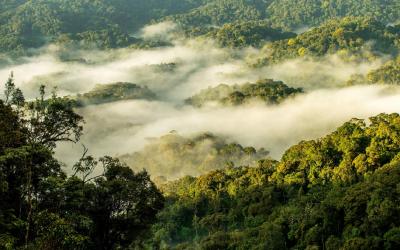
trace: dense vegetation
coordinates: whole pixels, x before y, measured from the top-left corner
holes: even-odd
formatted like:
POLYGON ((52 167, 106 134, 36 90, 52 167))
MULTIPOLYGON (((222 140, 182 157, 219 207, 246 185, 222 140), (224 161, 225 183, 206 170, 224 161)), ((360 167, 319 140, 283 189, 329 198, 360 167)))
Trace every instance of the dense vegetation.
POLYGON ((156 95, 146 87, 142 87, 138 85, 132 83, 128 83, 120 82, 121 83, 116 83, 100 85, 96 85, 94 89, 88 92, 83 94, 79 94, 74 98, 78 106, 83 106, 95 104, 101 104, 105 103, 125 100, 142 99, 146 99, 151 100, 156 98, 156 95))
POLYGON ((163 197, 154 185, 145 171, 135 173, 128 167, 117 160, 107 156, 97 160, 87 154, 86 148, 81 158, 73 167, 74 173, 68 177, 62 169, 62 164, 53 157, 56 143, 64 141, 77 142, 81 136, 83 118, 74 112, 72 102, 54 95, 45 101, 45 87, 40 87, 40 97, 34 101, 26 103, 21 91, 15 87, 12 76, 6 83, 4 100, 0 100, 0 249, 121 249, 140 242, 140 238, 148 229, 156 214, 163 207, 163 197))
POLYGON ((206 1, 206 3, 186 13, 184 13, 167 17, 168 20, 171 20, 176 22, 187 28, 191 28, 199 26, 219 26, 228 23, 239 21, 245 22, 248 21, 257 21, 265 18, 265 11, 266 5, 264 1, 258 0, 217 0, 215 1, 206 1))
POLYGON ((399 49, 399 32, 397 28, 393 27, 387 27, 382 23, 372 18, 367 18, 361 17, 357 18, 351 17, 346 17, 340 20, 335 19, 328 21, 322 25, 299 35, 297 37, 279 41, 265 45, 263 54, 259 59, 258 63, 262 65, 286 59, 311 56, 323 56, 329 54, 337 53, 345 60, 353 60, 359 58, 372 59, 379 55, 383 54, 396 55, 399 49))
POLYGON ((352 0, 348 1, 336 0, 302 0, 298 1, 284 0, 271 0, 263 1, 253 0, 249 1, 241 0, 216 0, 212 1, 205 1, 205 4, 181 14, 167 17, 187 27, 206 26, 217 26, 235 21, 239 21, 243 22, 247 21, 266 20, 275 27, 280 27, 289 30, 293 30, 306 27, 317 26, 330 19, 348 16, 368 16, 377 18, 386 24, 398 21, 400 17, 399 3, 395 0, 352 0))
POLYGON ((288 98, 292 97, 297 94, 303 93, 303 90, 299 88, 292 88, 279 81, 274 81, 270 79, 263 79, 265 80, 260 80, 255 83, 251 83, 231 85, 221 84, 213 88, 210 87, 189 98, 185 102, 188 104, 198 107, 204 106, 208 103, 217 103, 223 105, 240 105, 255 101, 261 101, 267 104, 277 104, 288 98))
POLYGON ((153 227, 153 234, 150 245, 176 249, 394 249, 400 248, 399 233, 400 195, 399 191, 400 171, 400 116, 396 114, 382 114, 371 118, 368 127, 365 121, 355 119, 346 123, 331 134, 318 140, 304 141, 288 149, 280 161, 262 160, 257 167, 228 168, 223 170, 218 170, 196 178, 186 177, 163 186, 163 190, 166 195, 166 207, 158 216, 158 221, 153 227))
POLYGON ((219 28, 209 32, 207 36, 216 40, 218 44, 222 47, 243 47, 250 46, 259 47, 269 41, 274 41, 286 39, 291 38, 295 36, 295 34, 290 32, 283 32, 279 29, 271 28, 271 25, 266 22, 253 22, 239 22, 226 24, 219 28))
MULTIPOLYGON (((237 22, 241 23, 261 21, 274 28, 281 28, 292 31, 307 26, 317 26, 324 22, 333 18, 338 18, 350 15, 355 16, 371 16, 380 20, 384 25, 395 22, 400 18, 399 3, 395 0, 336 1, 314 0, 310 1, 270 0, 266 1, 256 0, 188 0, 182 1, 170 0, 166 1, 152 0, 148 1, 138 0, 131 1, 123 0, 108 1, 102 0, 89 1, 67 0, 32 1, 24 0, 1 0, 0 5, 0 52, 12 52, 17 55, 26 49, 39 47, 49 42, 56 42, 62 44, 72 44, 78 46, 108 48, 123 47, 133 44, 143 45, 143 41, 130 35, 145 25, 157 20, 173 20, 192 34, 204 34, 212 27, 237 22)), ((256 34, 256 41, 249 44, 258 43, 259 38, 256 34)), ((280 34, 271 40, 279 39, 280 34)), ((264 36, 264 31, 259 35, 264 36)))
POLYGON ((263 149, 256 149, 252 147, 244 147, 236 143, 230 143, 225 139, 209 133, 205 133, 191 137, 185 137, 180 135, 175 132, 174 132, 153 140, 140 151, 132 154, 122 156, 119 158, 136 170, 146 169, 151 175, 155 177, 159 183, 166 180, 170 180, 189 175, 196 176, 207 173, 212 170, 226 168, 224 167, 235 165, 239 166, 244 165, 253 165, 257 161, 266 157, 269 153, 263 149))
MULTIPOLYGON (((12 73, 6 83, 0 104, 0 250, 23 249, 65 250, 120 249, 292 249, 323 250, 400 249, 400 114, 378 114, 368 120, 352 119, 322 138, 300 142, 287 149, 279 161, 270 158, 266 149, 243 146, 229 138, 201 131, 183 136, 174 131, 158 138, 148 138, 148 143, 139 151, 114 158, 109 156, 94 158, 84 145, 81 157, 68 168, 54 156, 60 143, 78 143, 83 135, 84 118, 75 112, 77 108, 126 100, 154 100, 163 94, 133 83, 119 82, 97 86, 89 92, 72 96, 58 97, 56 92, 50 93, 41 84, 37 99, 25 100, 24 93, 15 85, 12 73)), ((28 89, 40 82, 52 81, 69 73, 62 71, 47 73, 47 63, 31 66, 42 59, 21 56, 43 53, 33 49, 51 43, 58 44, 45 50, 58 55, 48 60, 55 64, 60 61, 74 70, 81 64, 87 69, 115 61, 124 55, 107 53, 85 56, 92 49, 128 48, 128 53, 138 48, 138 65, 142 65, 141 49, 153 48, 158 53, 164 51, 160 47, 177 45, 166 56, 176 58, 141 67, 131 75, 146 84, 166 84, 161 88, 174 97, 183 81, 191 84, 202 77, 225 72, 223 66, 240 65, 240 60, 262 68, 242 66, 253 75, 267 72, 273 75, 276 67, 286 60, 317 63, 334 58, 330 64, 343 63, 353 68, 334 71, 322 81, 328 83, 333 74, 352 75, 347 84, 400 85, 400 0, 390 0, 120 0, 0 0, 0 63, 19 67, 18 60, 29 63, 18 70, 38 69, 22 86, 28 89), (218 61, 228 60, 228 64, 208 62, 215 58, 196 57, 198 41, 212 38, 219 47, 218 61), (173 21, 174 33, 162 34, 155 38, 147 38, 138 31, 144 26, 159 21, 173 21), (196 42, 176 39, 181 36, 197 38, 196 42), (175 86, 169 86, 173 75, 180 82, 175 86), (381 61, 386 63, 371 70, 372 66, 381 61)), ((178 110, 193 122, 197 119, 196 114, 206 114, 220 108, 226 113, 239 106, 243 110, 251 104, 277 105, 304 92, 301 88, 293 88, 280 81, 266 79, 251 83, 229 85, 223 84, 205 89, 185 100, 185 104, 194 106, 170 105, 157 111, 178 110)), ((153 119, 148 111, 151 122, 134 126, 147 132, 180 117, 169 117, 169 113, 163 114, 161 120, 153 119)), ((297 82, 305 74, 309 82, 311 78, 306 64, 295 76, 297 82)), ((112 117, 100 116, 104 121, 115 131, 112 117)), ((72 83, 76 77, 71 77, 69 91, 83 82, 72 83)), ((294 69, 289 61, 281 71, 294 69)), ((255 131, 243 131, 238 121, 237 128, 243 134, 255 131)), ((311 97, 318 99, 319 92, 315 91, 311 97)), ((317 114, 304 117, 319 119, 317 114)), ((156 53, 147 53, 157 59, 156 53)), ((102 138, 104 132, 94 135, 102 138)))
POLYGON ((136 41, 128 35, 128 34, 138 29, 147 23, 152 19, 167 15, 181 12, 198 5, 195 1, 163 1, 153 0, 147 1, 137 0, 133 1, 121 0, 110 1, 104 0, 53 0, 45 1, 11 0, 4 0, 0 2, 0 52, 5 52, 22 50, 26 48, 37 47, 41 46, 50 41, 62 43, 70 43, 76 41, 87 46, 95 45, 103 48, 122 47, 136 41))
POLYGON ((368 16, 373 17, 381 21, 385 24, 392 23, 398 21, 400 17, 400 3, 395 0, 334 0, 300 0, 296 1, 286 0, 280 0, 278 1, 273 1, 268 7, 268 13, 271 20, 275 25, 294 29, 297 28, 316 26, 330 19, 335 18, 349 16, 368 16))

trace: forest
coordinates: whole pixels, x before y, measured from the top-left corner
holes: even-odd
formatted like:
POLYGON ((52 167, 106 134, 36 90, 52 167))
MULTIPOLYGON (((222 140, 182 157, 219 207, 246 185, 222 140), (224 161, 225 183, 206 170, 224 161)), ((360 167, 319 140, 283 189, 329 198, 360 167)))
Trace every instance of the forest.
POLYGON ((98 250, 179 250, 234 250, 238 249, 273 250, 394 250, 400 248, 400 2, 396 0, 264 0, 112 0, 0 0, 0 250, 98 250))

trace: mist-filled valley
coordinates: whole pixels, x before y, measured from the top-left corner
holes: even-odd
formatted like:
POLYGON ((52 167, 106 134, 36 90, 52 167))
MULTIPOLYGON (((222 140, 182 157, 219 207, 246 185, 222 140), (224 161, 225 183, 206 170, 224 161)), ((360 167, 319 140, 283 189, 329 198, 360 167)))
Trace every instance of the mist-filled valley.
POLYGON ((400 245, 400 191, 400 52, 400 3, 391 0, 357 1, 245 1, 241 0, 133 1, 72 1, 56 0, 42 1, 0 0, 0 79, 4 87, 0 94, 0 249, 332 249, 398 249, 400 245))

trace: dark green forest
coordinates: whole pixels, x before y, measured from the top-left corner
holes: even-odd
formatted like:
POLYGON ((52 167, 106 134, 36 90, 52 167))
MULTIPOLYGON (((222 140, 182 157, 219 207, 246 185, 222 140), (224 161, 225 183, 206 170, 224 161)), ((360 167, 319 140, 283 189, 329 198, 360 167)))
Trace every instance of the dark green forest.
POLYGON ((0 250, 98 250, 144 249, 149 250, 189 249, 198 250, 270 249, 277 250, 329 250, 400 249, 400 4, 397 0, 162 0, 0 0, 0 76, 2 84, 0 95, 0 250))
MULTIPOLYGON (((299 28, 317 26, 333 18, 339 18, 347 16, 365 17, 371 17, 381 21, 384 25, 396 23, 400 17, 400 9, 398 1, 392 0, 345 1, 338 0, 330 1, 317 0, 296 2, 271 0, 265 1, 251 0, 189 0, 181 1, 169 0, 165 1, 153 0, 148 1, 136 0, 132 1, 122 0, 109 1, 105 0, 86 1, 64 0, 35 1, 21 0, 1 0, 0 5, 0 52, 24 53, 28 48, 36 48, 44 45, 49 42, 56 42, 62 44, 72 44, 83 46, 106 48, 124 47, 139 42, 132 34, 144 25, 158 20, 174 20, 190 33, 199 34, 207 33, 208 27, 219 26, 231 23, 261 22, 261 28, 251 28, 255 41, 248 43, 252 45, 257 44, 259 40, 268 37, 272 40, 288 37, 273 29, 283 29, 287 31, 293 31, 299 28), (266 31, 259 30, 264 26, 266 31)), ((223 45, 230 44, 237 46, 244 42, 240 37, 224 42, 227 32, 231 33, 229 25, 219 32, 219 36, 223 45)), ((245 24, 237 25, 235 29, 241 30, 245 24)))
POLYGON ((26 102, 20 90, 14 86, 13 78, 8 79, 5 90, 5 99, 0 101, 1 119, 0 133, 1 137, 0 160, 0 249, 109 249, 126 248, 147 232, 156 214, 163 206, 163 196, 152 182, 146 171, 133 172, 130 168, 117 159, 107 156, 96 159, 87 154, 87 149, 83 150, 82 156, 73 167, 73 174, 68 177, 62 169, 62 165, 54 156, 54 150, 57 142, 64 141, 74 142, 78 141, 82 133, 83 118, 73 111, 73 103, 65 98, 59 98, 55 94, 49 99, 44 100, 45 88, 41 87, 36 101, 26 102))

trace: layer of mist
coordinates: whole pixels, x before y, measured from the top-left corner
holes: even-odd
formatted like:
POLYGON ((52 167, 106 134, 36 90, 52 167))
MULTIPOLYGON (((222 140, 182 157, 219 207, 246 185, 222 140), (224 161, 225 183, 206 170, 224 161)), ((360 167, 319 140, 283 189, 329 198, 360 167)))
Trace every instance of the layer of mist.
MULTIPOLYGON (((287 101, 278 106, 267 106, 263 104, 235 107, 197 109, 190 107, 178 107, 170 103, 153 101, 132 101, 92 106, 78 110, 86 119, 85 134, 81 141, 96 155, 101 155, 105 154, 118 155, 140 151, 152 138, 162 136, 174 130, 183 135, 189 135, 201 132, 210 132, 217 135, 226 137, 246 146, 262 147, 269 151, 272 158, 278 159, 288 147, 302 140, 318 138, 334 130, 343 123, 355 117, 360 118, 366 118, 384 112, 398 112, 400 108, 400 87, 372 86, 356 86, 339 89, 316 90, 287 101)), ((80 156, 81 146, 68 144, 59 146, 58 156, 69 163, 80 156)))
MULTIPOLYGON (((44 84, 49 87, 57 87, 59 95, 72 95, 89 91, 97 84, 105 84, 119 82, 129 82, 146 86, 160 98, 156 101, 142 100, 123 101, 85 107, 77 110, 86 120, 84 135, 81 142, 89 148, 91 153, 97 156, 106 155, 118 156, 142 150, 148 143, 150 138, 157 138, 174 130, 186 137, 207 131, 247 146, 262 147, 269 151, 272 157, 278 159, 289 146, 301 140, 317 138, 326 134, 353 117, 364 118, 383 112, 400 112, 400 89, 395 87, 377 86, 364 86, 344 87, 345 83, 353 74, 365 74, 372 69, 378 68, 385 61, 385 57, 368 62, 345 62, 336 54, 317 59, 296 59, 260 68, 253 68, 246 63, 262 51, 252 48, 247 48, 238 50, 218 48, 212 40, 196 39, 184 39, 172 35, 176 27, 173 23, 163 23, 147 27, 137 34, 145 39, 169 39, 173 46, 157 48, 141 49, 128 48, 105 51, 88 51, 51 45, 37 51, 33 57, 21 58, 16 62, 0 67, 0 78, 4 82, 13 70, 17 86, 21 87, 28 98, 34 98, 37 94, 38 85, 44 84), (235 107, 204 108, 198 109, 183 105, 183 100, 210 86, 251 82, 266 78, 281 80, 291 87, 303 87, 307 93, 276 106, 269 106, 261 103, 235 107)), ((82 149, 80 145, 61 144, 57 152, 57 157, 71 166, 80 156, 82 149)))

